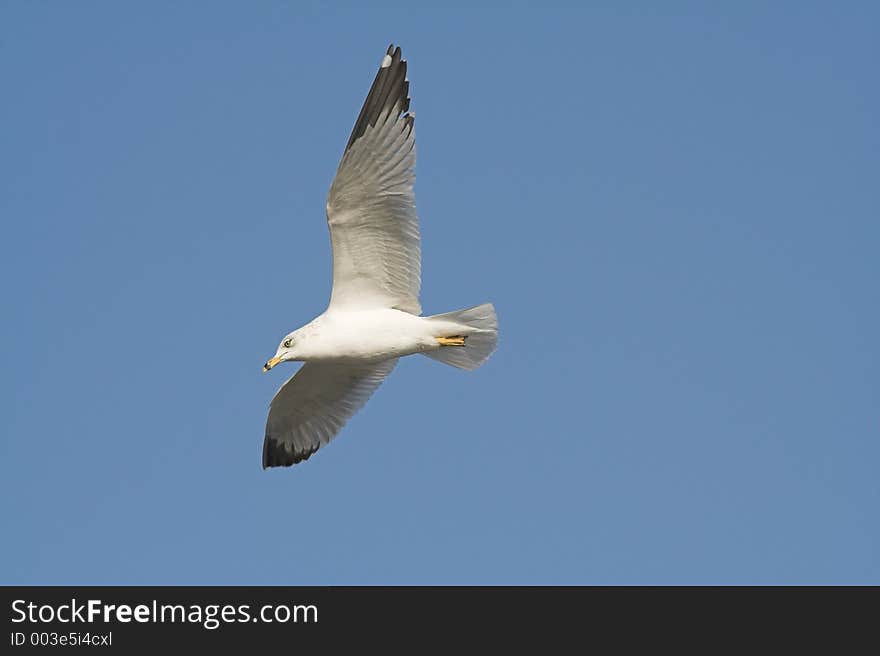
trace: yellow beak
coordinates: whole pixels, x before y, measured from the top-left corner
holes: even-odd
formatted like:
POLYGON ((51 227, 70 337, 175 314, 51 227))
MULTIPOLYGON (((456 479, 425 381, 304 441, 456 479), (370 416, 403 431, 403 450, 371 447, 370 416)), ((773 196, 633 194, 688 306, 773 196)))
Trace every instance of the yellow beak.
POLYGON ((267 372, 281 362, 281 359, 277 357, 273 357, 265 363, 262 371, 267 372))

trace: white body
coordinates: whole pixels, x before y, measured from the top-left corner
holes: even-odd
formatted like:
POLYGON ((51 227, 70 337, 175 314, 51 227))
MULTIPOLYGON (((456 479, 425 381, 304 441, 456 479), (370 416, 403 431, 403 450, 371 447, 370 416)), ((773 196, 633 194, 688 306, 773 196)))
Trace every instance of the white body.
MULTIPOLYGON (((390 308, 335 309, 331 308, 292 334, 297 360, 321 362, 373 362, 441 349, 436 337, 471 334, 472 329, 449 321, 438 321, 390 308)), ((279 349, 278 356, 282 355, 283 350, 279 349)))

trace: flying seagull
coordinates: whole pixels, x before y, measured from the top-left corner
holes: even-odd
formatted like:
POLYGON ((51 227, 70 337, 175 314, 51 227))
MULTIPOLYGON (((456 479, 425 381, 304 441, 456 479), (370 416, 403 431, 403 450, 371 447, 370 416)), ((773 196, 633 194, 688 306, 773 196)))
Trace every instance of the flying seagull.
POLYGON ((307 459, 323 445, 327 444, 388 376, 401 356, 419 353, 454 367, 471 371, 484 363, 496 347, 497 321, 493 305, 486 304, 434 316, 420 316, 420 240, 413 188, 415 159, 414 114, 409 113, 407 63, 393 45, 388 48, 357 119, 329 191, 326 207, 333 257, 333 286, 327 311, 304 326, 284 336, 274 356, 264 365, 264 372, 285 361, 304 361, 298 372, 283 385, 272 399, 266 426, 262 460, 263 468, 292 465, 307 459))

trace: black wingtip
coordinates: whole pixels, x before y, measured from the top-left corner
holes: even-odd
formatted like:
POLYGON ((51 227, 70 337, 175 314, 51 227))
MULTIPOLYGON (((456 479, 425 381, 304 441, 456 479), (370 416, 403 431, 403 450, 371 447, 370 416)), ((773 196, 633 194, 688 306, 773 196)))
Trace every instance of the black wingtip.
POLYGON ((409 83, 406 76, 407 72, 407 62, 402 57, 401 48, 391 43, 388 47, 363 105, 345 149, 347 151, 358 138, 363 135, 368 126, 375 125, 383 113, 397 106, 398 110, 397 116, 408 111, 410 103, 409 92, 409 83))
POLYGON ((274 467, 288 467, 299 463, 309 459, 318 449, 297 453, 293 449, 289 449, 285 443, 277 440, 267 435, 264 440, 262 459, 262 466, 263 470, 274 467))

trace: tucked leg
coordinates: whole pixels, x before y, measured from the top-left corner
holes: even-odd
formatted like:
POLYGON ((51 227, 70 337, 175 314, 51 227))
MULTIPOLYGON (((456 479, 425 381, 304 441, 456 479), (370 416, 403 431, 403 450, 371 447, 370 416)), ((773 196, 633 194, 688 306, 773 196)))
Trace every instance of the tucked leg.
POLYGON ((465 346, 466 336, 451 336, 447 337, 435 337, 436 341, 442 346, 457 346, 461 347, 465 346))

